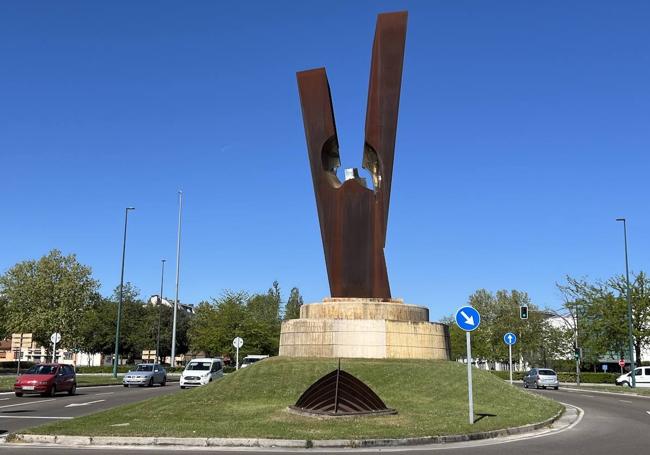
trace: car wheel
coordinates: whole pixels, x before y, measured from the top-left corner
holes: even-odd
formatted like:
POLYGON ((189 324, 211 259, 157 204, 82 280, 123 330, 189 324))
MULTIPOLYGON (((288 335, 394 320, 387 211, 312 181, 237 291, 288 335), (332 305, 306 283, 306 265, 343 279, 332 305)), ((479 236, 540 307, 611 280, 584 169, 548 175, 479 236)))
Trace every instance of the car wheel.
POLYGON ((128 384, 123 384, 123 387, 129 387, 128 384))
POLYGON ((528 388, 528 384, 524 381, 523 383, 523 387, 526 389, 528 388))
POLYGON ((624 387, 630 387, 630 383, 627 381, 623 381, 621 385, 624 387))
POLYGON ((23 395, 23 393, 21 392, 15 392, 15 396, 18 397, 22 397, 23 395))
POLYGON ((536 391, 537 390, 539 389, 539 385, 537 384, 535 384, 536 391))
POLYGON ((72 387, 71 388, 68 392, 69 395, 71 396, 75 395, 76 391, 76 383, 73 383, 72 387))
POLYGON ((181 389, 185 389, 185 386, 180 386, 181 389))
POLYGON ((154 379, 153 377, 149 380, 148 387, 153 387, 154 383, 154 379))
POLYGON ((161 386, 164 386, 162 387, 166 386, 166 377, 164 377, 161 383, 161 386))
POLYGON ((546 390, 546 386, 542 386, 543 389, 546 390))
POLYGON ((558 390, 560 388, 558 387, 554 387, 554 390, 558 390))
POLYGON ((47 391, 42 394, 42 396, 45 396, 54 397, 56 393, 56 386, 54 383, 51 388, 47 391))

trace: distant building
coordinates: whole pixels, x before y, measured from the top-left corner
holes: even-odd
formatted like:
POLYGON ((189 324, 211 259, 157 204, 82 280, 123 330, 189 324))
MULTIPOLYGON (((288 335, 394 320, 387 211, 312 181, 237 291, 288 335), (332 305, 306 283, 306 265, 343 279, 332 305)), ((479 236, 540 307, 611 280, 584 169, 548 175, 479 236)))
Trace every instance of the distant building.
MULTIPOLYGON (((174 304, 174 300, 171 301, 163 297, 161 301, 159 295, 152 295, 147 303, 149 305, 156 306, 162 303, 162 305, 173 309, 174 304)), ((190 314, 194 314, 194 306, 190 304, 184 304, 180 302, 178 304, 178 309, 190 314)))
MULTIPOLYGON (((3 340, 0 344, 0 361, 16 361, 20 358, 21 361, 40 363, 47 362, 53 360, 48 355, 45 347, 39 345, 33 338, 32 333, 13 333, 10 338, 3 340)), ((57 361, 78 366, 97 366, 101 365, 101 354, 96 354, 80 352, 74 352, 64 349, 57 349, 57 361)))

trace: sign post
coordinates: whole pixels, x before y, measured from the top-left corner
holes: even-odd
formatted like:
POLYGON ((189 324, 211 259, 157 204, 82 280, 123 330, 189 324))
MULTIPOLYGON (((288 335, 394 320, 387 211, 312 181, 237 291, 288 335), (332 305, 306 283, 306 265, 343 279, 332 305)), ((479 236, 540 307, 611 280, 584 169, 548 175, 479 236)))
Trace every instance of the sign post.
POLYGON ((510 384, 513 385, 513 377, 512 354, 512 346, 516 343, 517 339, 516 335, 511 332, 507 332, 503 338, 504 342, 508 345, 509 351, 509 362, 510 380, 510 384))
POLYGON ((241 337, 238 337, 234 338, 232 343, 233 345, 236 349, 236 370, 240 369, 239 368, 239 348, 243 346, 243 340, 241 337))
POLYGON ((477 310, 470 306, 464 306, 458 310, 455 316, 456 323, 462 330, 466 331, 467 359, 468 394, 469 408, 469 423, 474 424, 473 398, 472 387, 472 373, 471 366, 472 362, 471 351, 471 339, 470 332, 476 329, 480 324, 480 315, 477 310))
POLYGON ((52 334, 50 339, 53 344, 53 353, 52 358, 54 364, 56 361, 56 347, 57 343, 61 340, 61 334, 57 332, 56 332, 52 334))

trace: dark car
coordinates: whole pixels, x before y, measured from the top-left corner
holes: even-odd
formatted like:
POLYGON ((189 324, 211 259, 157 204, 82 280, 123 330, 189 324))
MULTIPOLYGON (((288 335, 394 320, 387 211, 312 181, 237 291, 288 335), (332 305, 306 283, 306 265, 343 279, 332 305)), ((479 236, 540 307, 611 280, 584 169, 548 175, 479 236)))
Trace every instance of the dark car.
POLYGON ((39 394, 43 396, 53 396, 58 392, 66 392, 70 395, 74 395, 76 391, 76 374, 72 366, 63 364, 37 364, 30 368, 21 375, 17 377, 14 387, 15 395, 20 398, 24 393, 39 394))

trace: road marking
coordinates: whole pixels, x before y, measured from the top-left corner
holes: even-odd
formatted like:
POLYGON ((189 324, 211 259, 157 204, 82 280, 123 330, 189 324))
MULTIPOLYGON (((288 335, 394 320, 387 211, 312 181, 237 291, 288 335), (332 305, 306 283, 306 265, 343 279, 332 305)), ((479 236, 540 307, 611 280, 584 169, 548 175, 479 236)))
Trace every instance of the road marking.
POLYGON ((624 403, 633 403, 632 401, 624 400, 619 400, 621 399, 617 400, 624 403))
POLYGON ((11 398, 0 398, 0 402, 1 401, 9 400, 11 398))
POLYGON ((593 395, 583 394, 582 395, 582 396, 587 397, 589 397, 594 398, 594 397, 593 395))
POLYGON ((88 402, 80 403, 72 403, 65 406, 66 408, 73 407, 86 406, 88 405, 106 401, 106 400, 101 399, 103 400, 97 400, 88 402))
POLYGON ((49 399, 45 400, 27 401, 26 401, 22 403, 0 406, 0 409, 8 408, 11 407, 28 405, 32 404, 45 402, 54 401, 54 399, 49 399))
POLYGON ((65 419, 63 420, 73 419, 73 417, 55 417, 35 416, 0 416, 0 418, 11 419, 65 419))
POLYGON ((647 412, 650 416, 650 411, 646 411, 647 412))
POLYGON ((102 393, 98 393, 94 395, 96 396, 105 395, 109 395, 115 393, 113 392, 106 392, 102 393))

